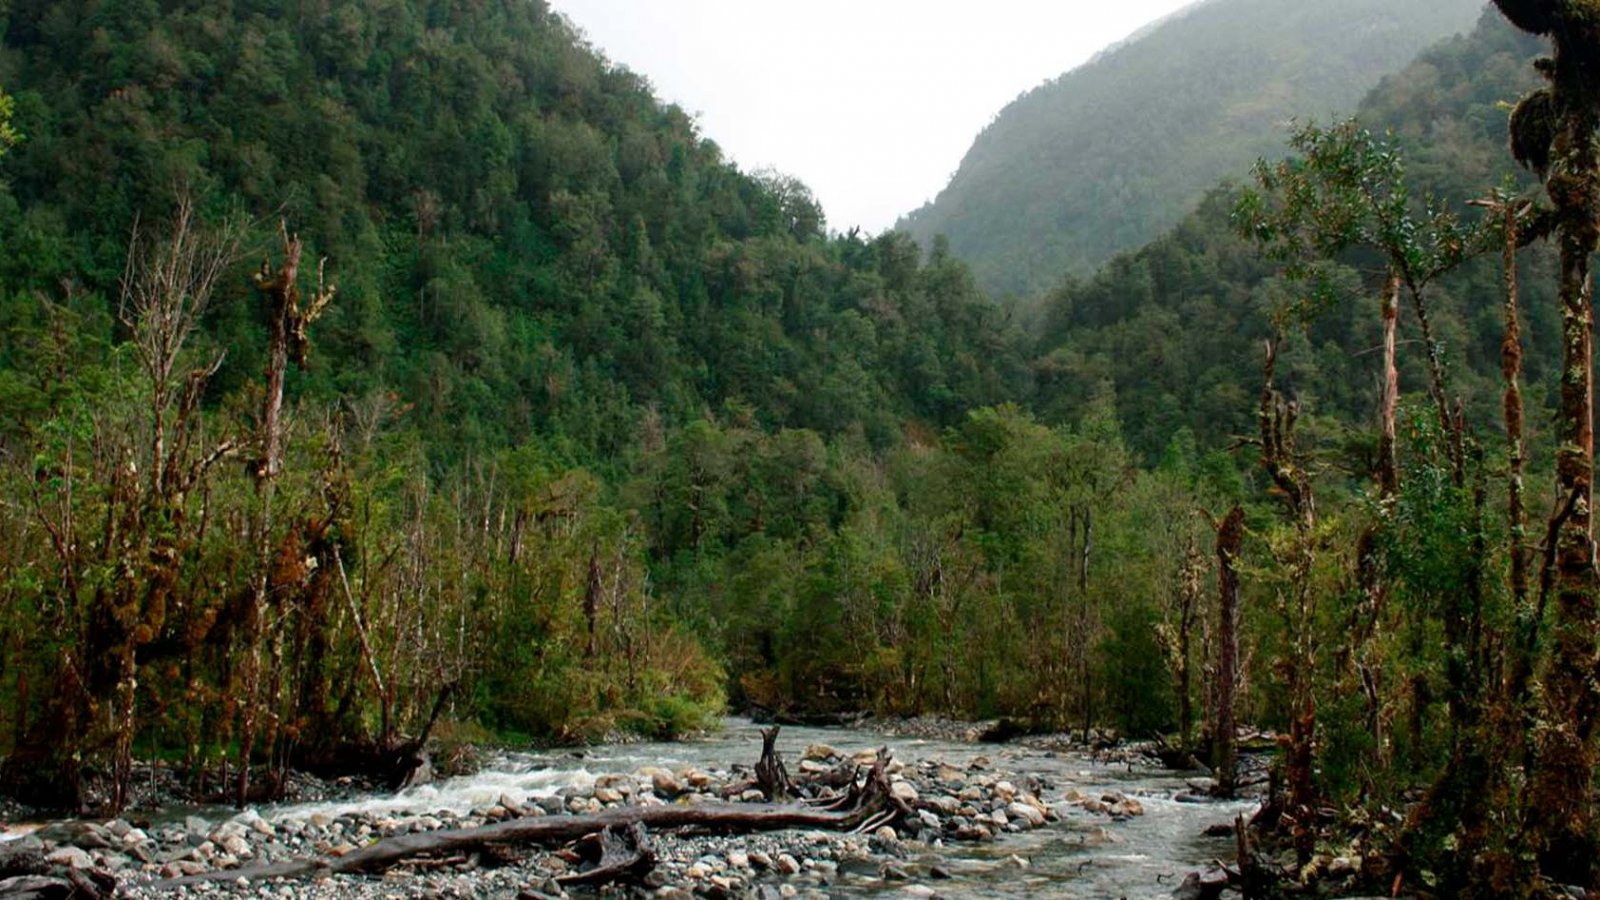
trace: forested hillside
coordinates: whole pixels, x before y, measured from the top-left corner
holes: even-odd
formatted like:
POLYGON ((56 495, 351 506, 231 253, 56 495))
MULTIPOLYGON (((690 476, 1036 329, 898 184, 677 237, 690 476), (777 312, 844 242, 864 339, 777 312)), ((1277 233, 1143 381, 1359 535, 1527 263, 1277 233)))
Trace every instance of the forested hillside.
MULTIPOLYGON (((21 1, 0 22, 0 790, 23 802, 111 813, 127 805, 136 759, 173 759, 197 797, 242 803, 277 794, 291 770, 407 777, 430 741, 579 742, 620 731, 667 737, 709 725, 728 706, 794 714, 935 712, 1166 739, 1175 759, 1204 754, 1231 795, 1239 720, 1280 732, 1274 789, 1241 848, 1239 882, 1302 885, 1347 853, 1347 887, 1456 896, 1558 895, 1560 884, 1595 884, 1596 648, 1589 263, 1599 242, 1600 31, 1587 0, 1501 0, 1470 35, 1437 45, 1366 97, 1360 123, 1296 129, 1281 163, 1228 162, 1243 184, 1217 189, 1170 233, 1025 307, 990 303, 946 241, 834 234, 803 184, 741 173, 639 77, 608 63, 538 0, 466 4, 21 1)), ((1244 51, 1213 64, 1226 78, 1276 77, 1244 51)), ((1189 28, 1258 4, 1216 0, 1179 21, 1189 28)), ((1362 33, 1364 53, 1405 55, 1382 34, 1362 33)), ((1305 28, 1330 11, 1313 3, 1288 20, 1305 28)), ((1193 85, 1165 77, 1150 103, 1193 85)))
POLYGON ((898 226, 926 244, 937 234, 948 235, 954 254, 971 265, 982 287, 999 295, 1027 296, 1053 286, 1063 273, 1086 276, 1116 253, 1142 246, 1178 222, 1220 178, 1238 172, 1242 161, 1281 153, 1283 133, 1291 119, 1347 115, 1364 93, 1437 39, 1469 29, 1484 5, 1476 0, 1342 0, 1317 4, 1290 0, 1211 0, 1195 4, 1162 24, 1015 100, 980 134, 947 187, 931 203, 908 215, 898 226))
MULTIPOLYGON (((729 548, 751 538, 796 561, 821 552, 862 502, 849 472, 876 483, 882 453, 961 421, 969 408, 1030 395, 1020 336, 947 254, 927 260, 907 237, 832 236, 802 184, 737 172, 680 110, 658 103, 642 79, 603 60, 540 1, 481 4, 10 3, 0 46, 0 83, 14 100, 17 143, 0 164, 0 437, 5 474, 0 583, 5 779, 22 796, 78 797, 85 753, 124 778, 132 748, 181 753, 199 778, 229 758, 321 761, 423 730, 437 716, 506 733, 572 740, 617 726, 673 734, 722 707, 730 655, 750 651, 698 587, 737 570, 729 548)), ((767 629, 786 619, 765 609, 750 617, 767 629)))
MULTIPOLYGON (((1136 252, 1118 256, 1092 278, 1069 278, 1042 301, 1038 338, 1039 411, 1049 421, 1076 415, 1074 398, 1102 383, 1115 384, 1120 417, 1131 443, 1148 461, 1156 458, 1177 426, 1191 429, 1205 448, 1223 446, 1256 427, 1252 405, 1260 364, 1260 346, 1270 331, 1269 310, 1299 289, 1274 278, 1279 266, 1229 226, 1237 189, 1216 189, 1172 231, 1136 252)), ((1382 82, 1362 102, 1356 117, 1373 132, 1393 131, 1414 195, 1435 194, 1457 211, 1472 218, 1465 204, 1506 180, 1527 183, 1504 149, 1508 104, 1538 80, 1528 64, 1539 47, 1491 10, 1470 35, 1445 41, 1382 82)), ((1309 325, 1309 340, 1285 360, 1286 377, 1332 434, 1370 423, 1380 364, 1373 252, 1358 248, 1343 256, 1337 295, 1309 325)), ((1467 265, 1437 286, 1431 305, 1453 387, 1477 413, 1492 413, 1498 403, 1499 273, 1493 258, 1467 265)), ((1539 352, 1558 346, 1559 323, 1548 279, 1529 278, 1528 338, 1539 352)), ((1530 353, 1528 377, 1541 390, 1554 382, 1548 352, 1530 353)), ((1402 365, 1403 390, 1420 393, 1424 386, 1423 356, 1412 354, 1402 365)), ((1530 264, 1547 274, 1554 261, 1541 255, 1530 264)), ((1415 340, 1415 324, 1407 320, 1401 327, 1415 340)))

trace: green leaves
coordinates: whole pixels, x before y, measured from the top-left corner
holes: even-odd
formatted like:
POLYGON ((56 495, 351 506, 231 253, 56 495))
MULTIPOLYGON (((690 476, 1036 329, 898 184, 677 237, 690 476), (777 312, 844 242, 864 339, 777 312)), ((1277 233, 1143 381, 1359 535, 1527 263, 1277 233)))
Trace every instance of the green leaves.
POLYGON ((1237 232, 1259 243, 1292 280, 1325 287, 1327 263, 1358 247, 1377 249, 1416 291, 1488 244, 1488 236, 1482 228, 1463 224, 1450 209, 1431 196, 1415 198, 1408 187, 1404 159, 1393 136, 1377 137, 1351 119, 1326 129, 1307 123, 1292 134, 1289 145, 1299 154, 1277 163, 1259 162, 1254 170, 1257 188, 1244 190, 1232 216, 1237 232))
POLYGON ((0 90, 0 157, 3 157, 8 149, 20 142, 22 136, 13 126, 11 120, 14 110, 14 100, 2 90, 0 90))

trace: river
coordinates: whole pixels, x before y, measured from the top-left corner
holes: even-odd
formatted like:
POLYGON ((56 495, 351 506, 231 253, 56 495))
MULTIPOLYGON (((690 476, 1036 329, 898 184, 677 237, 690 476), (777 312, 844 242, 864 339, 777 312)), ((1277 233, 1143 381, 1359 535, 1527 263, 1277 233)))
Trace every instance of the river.
MULTIPOLYGON (((937 759, 964 770, 982 756, 994 771, 1037 776, 1054 786, 1040 798, 1051 804, 1072 788, 1092 796, 1115 790, 1140 799, 1146 814, 1118 822, 1086 814, 981 844, 952 843, 930 848, 912 842, 906 866, 915 881, 929 885, 942 897, 1167 898, 1185 875, 1214 859, 1233 859, 1233 839, 1202 837, 1203 829, 1255 810, 1254 802, 1192 803, 1173 799, 1187 790, 1185 777, 1138 766, 1100 764, 1081 753, 1058 753, 1016 745, 991 745, 893 737, 855 729, 784 727, 777 745, 792 770, 807 746, 823 742, 848 754, 885 745, 905 761, 937 759), (935 864, 952 877, 935 881, 921 879, 935 864)), ((359 812, 430 813, 447 808, 462 814, 505 796, 520 802, 550 795, 565 787, 590 787, 597 775, 632 771, 645 765, 726 770, 735 763, 752 764, 760 755, 759 727, 746 719, 729 719, 719 733, 693 741, 599 746, 580 751, 514 752, 497 755, 479 773, 410 789, 393 796, 263 809, 270 820, 359 812)), ((907 881, 884 881, 873 866, 843 866, 828 893, 843 897, 906 896, 907 881)))

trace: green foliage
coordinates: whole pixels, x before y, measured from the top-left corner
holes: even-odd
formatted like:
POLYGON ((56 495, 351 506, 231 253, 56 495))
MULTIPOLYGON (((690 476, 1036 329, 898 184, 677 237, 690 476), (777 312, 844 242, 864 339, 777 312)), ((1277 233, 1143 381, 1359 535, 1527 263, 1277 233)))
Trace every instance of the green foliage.
POLYGON ((7 151, 22 140, 22 135, 17 131, 12 123, 12 118, 14 111, 14 99, 0 89, 0 157, 4 157, 7 151))
MULTIPOLYGON (((285 642, 281 696, 257 698, 295 737, 359 738, 420 725, 441 685, 458 686, 453 713, 503 735, 543 741, 597 740, 620 729, 665 738, 707 728, 727 706, 1000 716, 1141 735, 1176 724, 1170 611, 1191 546, 1209 566, 1206 512, 1255 500, 1246 552, 1246 719, 1282 725, 1288 703, 1269 666, 1292 645, 1275 606, 1303 586, 1287 565, 1303 537, 1272 521, 1249 453, 1229 449, 1254 427, 1261 350, 1276 311, 1306 303, 1306 273, 1327 298, 1367 292, 1373 265, 1398 262, 1425 285, 1471 246, 1460 204, 1494 180, 1505 110, 1531 48, 1495 22, 1431 52, 1362 106, 1381 141, 1351 125, 1296 134, 1297 160, 1261 169, 1273 192, 1245 200, 1245 218, 1274 254, 1229 228, 1238 195, 1219 189, 1163 238, 1051 293, 1034 324, 987 300, 947 241, 831 234, 813 195, 791 177, 741 173, 640 78, 597 57, 541 2, 453 9, 334 2, 318 7, 157 3, 146 16, 111 16, 88 2, 12 4, 0 58, 27 140, 7 155, 0 203, 0 498, 0 678, 7 724, 45 721, 58 660, 91 647, 93 597, 118 581, 114 559, 63 559, 53 527, 115 518, 126 460, 147 473, 155 419, 114 301, 132 220, 160 216, 186 186, 208 211, 280 211, 327 260, 341 293, 316 330, 310 369, 289 377, 290 434, 270 534, 254 534, 260 494, 242 462, 225 460, 198 490, 138 521, 140 547, 187 534, 163 621, 146 624, 137 697, 138 747, 203 766, 239 742, 236 657, 262 645, 241 617, 240 598, 263 571, 273 578, 271 633, 285 642)), ((1370 464, 1375 318, 1352 304, 1322 302, 1279 361, 1322 504, 1305 595, 1319 601, 1307 627, 1320 647, 1339 644, 1358 605, 1348 547, 1378 520, 1394 599, 1375 645, 1396 679, 1460 700, 1476 663, 1456 651, 1446 623, 1480 611, 1490 629, 1510 630, 1502 597, 1467 609, 1468 579, 1499 558, 1474 489, 1449 482, 1429 419, 1417 419, 1395 507, 1369 509, 1359 489, 1370 464)), ((1421 731, 1372 739, 1346 663, 1332 650, 1315 658, 1324 782, 1341 799, 1400 792, 1447 761, 1443 705, 1421 703, 1421 731), (1408 760, 1374 778, 1368 763, 1387 749, 1408 760)), ((255 440, 266 327, 242 266, 229 277, 183 359, 187 369, 229 352, 199 398, 194 452, 255 440)), ((1433 286, 1437 337, 1460 354, 1459 385, 1470 417, 1497 404, 1498 272, 1471 264, 1433 286)), ((1252 89, 1177 78, 1145 55, 1173 38, 1164 30, 1019 103, 1026 107, 1127 69, 1276 123, 1252 89)), ((1556 333, 1540 288, 1530 288, 1530 407, 1538 408, 1556 333)), ((1125 173, 1085 191, 1084 209, 1126 208, 1150 228, 1177 189, 1144 206, 1125 173)), ((1262 2, 1202 5, 1185 23, 1233 28, 1262 2)), ((1363 73, 1416 37, 1364 41, 1363 73)), ((1160 148, 1139 122, 1097 136, 1160 148)), ((1414 395, 1425 382, 1418 354, 1407 354, 1402 385, 1414 395)), ((1302 3, 1286 29, 1303 31, 1330 11, 1302 3)), ((1241 52, 1215 71, 1229 80, 1257 63, 1241 52)), ((1203 615, 1193 651, 1202 667, 1211 622, 1203 615)), ((277 222, 262 222, 251 252, 265 248, 277 222)), ((1010 133, 1006 117, 979 146, 1010 133)), ((1117 247, 1137 238, 1106 226, 1117 247)))
POLYGON ((1234 213, 1235 225, 1284 266, 1290 278, 1309 283, 1313 299, 1325 300, 1335 287, 1327 263, 1355 248, 1376 249, 1408 288, 1418 292, 1468 258, 1489 249, 1493 229, 1464 225, 1457 213, 1430 195, 1414 199, 1407 179, 1402 152, 1392 135, 1379 139, 1353 119, 1325 129, 1310 124, 1297 127, 1288 141, 1297 154, 1275 164, 1261 160, 1254 169, 1258 188, 1241 191, 1234 213))
MULTIPOLYGON (((1216 190, 1171 231, 1136 252, 1114 258, 1091 279, 1069 278, 1045 300, 1039 312, 1036 410, 1045 421, 1069 421, 1081 411, 1078 401, 1108 380, 1115 388, 1118 418, 1137 457, 1154 464, 1177 428, 1189 428, 1202 448, 1219 448, 1253 431, 1262 342, 1270 335, 1272 310, 1316 311, 1306 335, 1279 363, 1284 386, 1318 417, 1302 426, 1336 431, 1370 422, 1382 358, 1377 303, 1375 286, 1392 253, 1408 264, 1428 293, 1434 336, 1450 364, 1451 393, 1461 395, 1470 419, 1491 420, 1499 411, 1500 272, 1493 259, 1471 260, 1441 279, 1433 274, 1481 244, 1465 204, 1517 175, 1504 150, 1506 113, 1501 103, 1529 87, 1528 62, 1539 46, 1491 14, 1469 36, 1445 41, 1381 84, 1361 103, 1357 124, 1301 131, 1301 150, 1327 155, 1339 196, 1312 190, 1304 172, 1269 162, 1266 174, 1293 176, 1302 189, 1293 197, 1308 213, 1335 199, 1340 216, 1315 219, 1318 231, 1290 235, 1276 230, 1283 261, 1293 258, 1311 279, 1285 280, 1283 266, 1229 227, 1241 195, 1237 189, 1216 190), (1406 191, 1360 196, 1351 177, 1360 171, 1393 180, 1403 153, 1406 191)), ((1560 322, 1548 279, 1524 277, 1530 423, 1556 381, 1560 322)), ((1428 382, 1425 354, 1401 353, 1401 391, 1424 392, 1428 382)), ((1345 440, 1353 470, 1370 465, 1370 442, 1357 433, 1345 440)), ((1286 211, 1258 201, 1243 211, 1264 223, 1286 211)), ((1546 250, 1535 250, 1527 265, 1534 275, 1554 265, 1546 250)), ((1421 338, 1415 321, 1402 317, 1401 346, 1421 338)))
MULTIPOLYGON (((681 110, 658 103, 642 78, 599 59, 543 2, 521 2, 469 11, 372 7, 348 1, 314 9, 253 2, 227 10, 165 2, 141 16, 100 17, 87 3, 15 5, 3 46, 19 124, 31 137, 6 160, 14 206, 0 202, 0 231, 9 257, 3 285, 53 291, 67 275, 84 291, 112 295, 133 217, 159 216, 182 184, 207 208, 279 212, 328 262, 342 290, 318 341, 324 358, 294 387, 320 402, 391 391, 415 406, 432 462, 442 469, 536 436, 563 446, 571 459, 593 465, 619 458, 651 410, 675 423, 733 403, 750 408, 764 428, 802 427, 830 435, 859 427, 879 447, 895 441, 901 418, 948 425, 970 406, 1027 396, 1029 379, 1017 330, 948 258, 925 267, 915 246, 898 235, 871 240, 827 235, 821 209, 803 184, 779 174, 745 175, 728 164, 681 110)), ((260 371, 258 318, 238 302, 217 312, 215 328, 243 350, 230 355, 218 383, 235 390, 260 371)))

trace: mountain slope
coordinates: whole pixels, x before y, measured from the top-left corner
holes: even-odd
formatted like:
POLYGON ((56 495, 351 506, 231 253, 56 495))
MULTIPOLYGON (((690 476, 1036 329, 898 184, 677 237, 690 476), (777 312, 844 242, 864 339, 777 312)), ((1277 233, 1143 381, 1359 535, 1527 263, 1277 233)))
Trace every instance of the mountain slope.
POLYGON ((952 180, 934 201, 906 217, 898 226, 926 244, 936 234, 947 234, 953 248, 991 292, 1026 294, 1054 285, 1063 273, 1086 274, 1118 251, 1139 247, 1175 223, 1218 178, 1281 146, 1286 121, 1344 113, 1380 80, 1436 40, 1469 28, 1483 6, 1480 0, 1346 0, 1312 4, 1296 0, 1211 0, 1200 3, 1011 103, 977 139, 952 180))
MULTIPOLYGON (((257 218, 260 241, 270 241, 280 215, 329 261, 342 292, 317 338, 324 361, 296 387, 323 402, 389 391, 414 404, 436 459, 539 436, 568 444, 581 460, 610 456, 634 437, 648 408, 675 422, 730 403, 750 406, 762 423, 836 432, 859 424, 879 442, 896 433, 898 414, 952 422, 975 388, 991 403, 1015 394, 993 367, 1002 322, 961 273, 920 269, 903 237, 871 243, 825 236, 821 211, 801 184, 736 171, 679 109, 658 103, 645 79, 605 62, 541 1, 293 4, 180 0, 126 3, 16 1, 0 21, 0 81, 17 99, 17 126, 28 136, 0 170, 0 296, 53 295, 66 277, 83 293, 113 294, 134 217, 158 220, 184 185, 213 217, 233 203, 257 218), (938 346, 944 316, 961 350, 938 346)), ((240 279, 212 321, 215 339, 236 346, 219 376, 226 390, 258 373, 261 323, 240 279)))
MULTIPOLYGON (((1159 455, 1174 432, 1187 427, 1205 447, 1219 446, 1253 428, 1251 397, 1259 384, 1260 348, 1268 327, 1263 307, 1283 286, 1273 283, 1274 265, 1229 227, 1232 191, 1217 188, 1177 226, 1137 251, 1119 255, 1088 280, 1071 278, 1048 297, 1039 329, 1038 403, 1047 418, 1072 418, 1077 407, 1102 384, 1112 384, 1129 441, 1149 459, 1159 455)), ((1463 205, 1508 178, 1529 179, 1515 168, 1506 149, 1506 102, 1520 96, 1536 80, 1529 62, 1541 48, 1489 11, 1470 35, 1442 41, 1372 91, 1356 114, 1373 132, 1393 131, 1405 154, 1411 187, 1459 204, 1464 215, 1477 216, 1463 205)), ((1379 343, 1376 303, 1357 285, 1350 299, 1322 313, 1287 363, 1293 388, 1332 429, 1358 425, 1372 416, 1380 357, 1367 351, 1379 343)), ((1432 289, 1432 305, 1453 385, 1482 420, 1494 420, 1501 327, 1498 258, 1477 260, 1432 289)), ((1560 332, 1548 278, 1524 278, 1530 380, 1542 389, 1555 374, 1545 367, 1560 332)), ((1420 353, 1401 353, 1404 388, 1423 387, 1420 353)), ((1353 255, 1348 276, 1353 287, 1372 262, 1353 255)), ((1530 253, 1528 264, 1537 273, 1551 263, 1543 250, 1530 253)), ((1415 328, 1407 315, 1401 329, 1415 328)))

